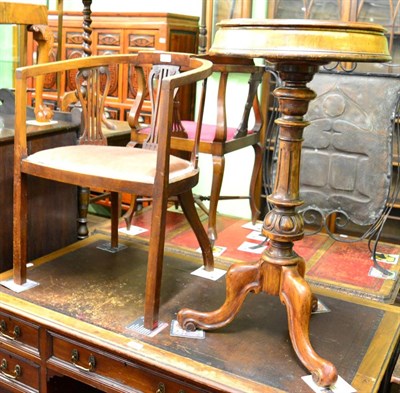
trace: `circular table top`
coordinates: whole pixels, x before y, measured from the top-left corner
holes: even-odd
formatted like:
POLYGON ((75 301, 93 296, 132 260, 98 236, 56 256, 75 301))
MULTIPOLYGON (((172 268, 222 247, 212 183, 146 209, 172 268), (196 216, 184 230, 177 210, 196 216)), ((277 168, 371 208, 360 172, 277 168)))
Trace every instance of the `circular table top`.
POLYGON ((333 61, 378 62, 384 62, 392 60, 388 48, 387 39, 384 34, 386 30, 380 25, 369 23, 333 21, 290 19, 232 19, 221 21, 209 53, 236 56, 243 56, 255 58, 259 57, 264 58, 272 62, 278 62, 287 60, 294 61, 308 61, 322 63, 333 61))

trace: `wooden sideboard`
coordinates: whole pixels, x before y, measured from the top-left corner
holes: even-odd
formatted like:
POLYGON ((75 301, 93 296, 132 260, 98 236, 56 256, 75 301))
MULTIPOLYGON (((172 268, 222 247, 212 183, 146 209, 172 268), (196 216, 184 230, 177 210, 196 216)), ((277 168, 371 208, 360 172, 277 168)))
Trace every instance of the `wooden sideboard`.
MULTIPOLYGON (((165 13, 129 13, 93 12, 91 16, 90 35, 89 42, 92 55, 98 55, 122 53, 131 53, 143 50, 155 50, 196 53, 198 50, 199 17, 165 13)), ((54 46, 50 56, 52 61, 57 60, 57 52, 60 41, 62 46, 61 60, 81 57, 83 53, 83 31, 82 27, 83 17, 82 12, 66 12, 63 17, 62 39, 58 38, 58 17, 56 13, 49 11, 48 23, 54 34, 54 46)), ((114 68, 110 70, 113 76, 109 95, 106 104, 106 111, 110 117, 119 120, 125 120, 134 96, 134 79, 131 70, 114 68)), ((195 89, 186 89, 181 98, 181 113, 187 118, 192 118, 194 112, 195 96, 195 89)), ((44 99, 54 103, 57 99, 57 75, 51 75, 45 81, 45 88, 44 99)), ((75 89, 74 75, 64 74, 60 76, 58 94, 62 97, 64 93, 75 89)), ((35 44, 31 39, 28 52, 28 63, 32 64, 35 60, 35 44)))
MULTIPOLYGON (((28 259, 34 259, 72 243, 76 241, 77 191, 75 186, 52 182, 45 180, 31 178, 29 184, 31 197, 29 201, 30 207, 29 226, 28 259)), ((1 187, 0 200, 0 272, 12 268, 12 255, 13 191, 14 126, 14 115, 0 114, 0 118, 4 123, 4 127, 0 131, 0 155, 1 159, 0 180, 1 187)), ((43 126, 29 126, 28 131, 28 147, 34 151, 61 145, 75 144, 80 126, 67 121, 59 121, 55 124, 43 126)))
MULTIPOLYGON (((128 247, 115 255, 97 248, 110 239, 104 235, 96 235, 36 261, 27 276, 41 285, 17 294, 0 285, 0 391, 40 393, 99 392, 117 393, 140 392, 176 393, 213 392, 278 393, 287 392, 306 393, 312 391, 300 378, 308 374, 293 353, 287 330, 281 328, 287 324, 286 311, 277 297, 249 296, 241 314, 227 327, 206 334, 205 339, 193 339, 171 336, 170 325, 180 308, 187 306, 206 309, 222 303, 225 291, 224 278, 214 282, 190 274, 201 265, 200 258, 166 252, 161 304, 161 320, 169 325, 154 337, 143 335, 129 327, 142 314, 147 252, 146 244, 138 240, 122 240, 128 247)), ((312 342, 322 354, 338 364, 339 374, 359 392, 377 392, 398 341, 400 330, 400 308, 318 290, 316 294, 331 312, 313 315, 310 326, 312 342)), ((0 274, 0 280, 10 279, 12 272, 0 274)))

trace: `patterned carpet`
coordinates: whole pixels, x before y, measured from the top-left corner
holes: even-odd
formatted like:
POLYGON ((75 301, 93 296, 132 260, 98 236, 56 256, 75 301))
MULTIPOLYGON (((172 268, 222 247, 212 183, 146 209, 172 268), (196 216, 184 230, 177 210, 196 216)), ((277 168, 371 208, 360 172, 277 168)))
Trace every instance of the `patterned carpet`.
MULTIPOLYGON (((366 240, 353 243, 346 243, 334 241, 326 233, 309 236, 305 236, 303 240, 296 242, 294 248, 297 253, 305 259, 307 267, 306 278, 310 284, 352 294, 385 303, 393 303, 397 295, 400 283, 398 276, 400 263, 380 263, 384 267, 392 272, 394 277, 388 279, 376 276, 366 240)), ((216 243, 215 258, 220 265, 227 268, 233 263, 251 262, 258 260, 265 245, 258 247, 264 239, 260 233, 261 221, 254 228, 249 221, 232 217, 219 215, 217 220, 218 238, 216 243)), ((170 251, 194 255, 198 254, 198 244, 194 234, 184 216, 180 211, 172 207, 167 214, 166 249, 170 251)), ((151 208, 145 208, 132 219, 133 230, 128 233, 123 222, 121 222, 120 233, 121 238, 134 236, 135 240, 147 242, 149 237, 151 214, 151 208), (143 232, 135 234, 135 230, 143 232)), ((397 260, 400 253, 400 246, 386 243, 380 243, 378 252, 388 254, 390 259, 397 260)), ((109 233, 109 222, 96 230, 97 233, 109 233)), ((200 211, 200 217, 206 227, 207 216, 200 211)))

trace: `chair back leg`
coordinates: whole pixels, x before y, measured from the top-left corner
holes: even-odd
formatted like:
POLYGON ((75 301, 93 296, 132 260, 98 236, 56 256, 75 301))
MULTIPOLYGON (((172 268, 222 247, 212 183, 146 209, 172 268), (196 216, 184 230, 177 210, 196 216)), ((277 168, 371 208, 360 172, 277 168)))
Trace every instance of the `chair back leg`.
POLYGON ((217 208, 223 180, 225 165, 225 157, 221 156, 213 155, 213 174, 211 191, 210 196, 209 216, 208 225, 208 236, 210 241, 213 246, 217 238, 216 218, 217 214, 217 208))
POLYGON ((250 201, 249 199, 250 204, 252 223, 254 225, 260 215, 259 203, 260 197, 261 181, 259 176, 261 169, 263 157, 263 149, 260 143, 252 145, 255 155, 253 169, 250 184, 250 188, 249 193, 250 201))
POLYGON ((129 208, 125 213, 123 216, 123 220, 124 219, 127 231, 129 231, 131 226, 133 217, 136 211, 138 205, 137 202, 137 195, 133 194, 131 194, 131 199, 130 203, 129 208))
POLYGON ((182 209, 196 236, 202 251, 204 267, 206 271, 212 271, 214 267, 214 259, 212 251, 212 246, 210 242, 206 232, 198 215, 198 213, 195 207, 195 203, 193 194, 191 190, 183 193, 178 196, 182 209))
POLYGON ((87 223, 87 219, 88 211, 90 200, 90 189, 86 187, 78 187, 78 213, 77 224, 78 222, 77 236, 78 240, 82 240, 88 237, 89 233, 87 223))
POLYGON ((111 248, 113 249, 117 249, 118 247, 118 234, 119 218, 121 214, 121 196, 122 195, 117 192, 111 192, 110 194, 111 206, 111 248))

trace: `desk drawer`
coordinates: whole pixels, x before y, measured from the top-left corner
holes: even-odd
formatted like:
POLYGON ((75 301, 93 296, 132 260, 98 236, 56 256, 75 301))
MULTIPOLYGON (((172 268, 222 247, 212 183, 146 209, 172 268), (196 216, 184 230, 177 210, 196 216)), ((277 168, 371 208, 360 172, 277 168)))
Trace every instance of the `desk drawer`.
POLYGON ((96 348, 69 339, 50 332, 51 336, 51 356, 48 362, 48 368, 53 368, 58 372, 62 371, 74 378, 93 385, 112 387, 117 383, 120 387, 114 391, 120 391, 121 386, 126 387, 122 391, 127 392, 133 391, 152 392, 172 392, 191 393, 203 391, 187 384, 172 377, 159 373, 154 370, 146 369, 145 366, 136 364, 132 362, 96 348))
POLYGON ((39 326, 9 314, 0 311, 0 340, 12 346, 19 347, 24 350, 37 355, 39 354, 39 334, 40 328, 39 326))
POLYGON ((0 350, 0 385, 9 387, 21 392, 39 392, 40 376, 40 366, 32 362, 10 352, 4 350, 0 350))

